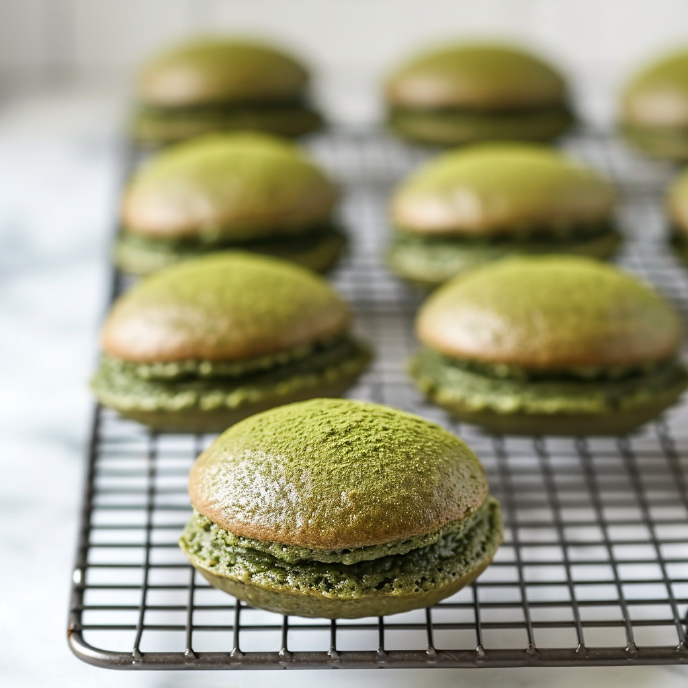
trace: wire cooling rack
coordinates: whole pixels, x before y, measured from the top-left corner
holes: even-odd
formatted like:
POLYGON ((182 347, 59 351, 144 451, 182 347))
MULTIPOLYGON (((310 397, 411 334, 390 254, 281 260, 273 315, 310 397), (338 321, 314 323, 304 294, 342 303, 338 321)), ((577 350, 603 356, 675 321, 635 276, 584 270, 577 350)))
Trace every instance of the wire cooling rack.
MULTIPOLYGON (((213 440, 211 436, 157 435, 98 406, 95 410, 67 632, 72 650, 83 660, 104 667, 130 669, 461 667, 687 663, 686 630, 688 595, 688 405, 682 405, 630 437, 585 439, 496 437, 451 421, 444 413, 424 402, 405 376, 404 363, 415 347, 412 320, 422 296, 393 279, 382 266, 387 232, 386 199, 393 185, 432 153, 404 145, 377 131, 336 130, 310 140, 311 152, 342 182, 347 195, 341 212, 353 235, 353 249, 332 277, 337 288, 356 308, 360 332, 377 348, 376 362, 348 396, 394 405, 434 419, 464 437, 482 459, 493 492, 503 503, 507 537, 491 566, 472 585, 434 607, 388 617, 333 621, 286 617, 252 608, 211 587, 189 566, 175 542, 190 512, 186 488, 187 473, 195 456, 213 440)), ((688 318, 688 275, 667 250, 660 200, 674 168, 638 159, 610 136, 582 132, 563 144, 573 155, 603 170, 617 182, 623 201, 619 219, 628 240, 619 262, 655 283, 688 318)), ((114 294, 122 288, 121 276, 115 275, 114 294)))

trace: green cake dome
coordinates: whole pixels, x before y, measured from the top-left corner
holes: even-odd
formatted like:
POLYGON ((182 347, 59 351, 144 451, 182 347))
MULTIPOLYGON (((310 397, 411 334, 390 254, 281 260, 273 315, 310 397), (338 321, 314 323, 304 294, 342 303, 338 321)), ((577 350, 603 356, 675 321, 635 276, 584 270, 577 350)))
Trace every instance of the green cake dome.
POLYGON ((343 549, 375 545, 418 536, 472 515, 488 495, 484 473, 474 453, 458 438, 434 423, 392 408, 358 401, 318 399, 286 406, 249 418, 225 432, 195 463, 189 479, 192 505, 216 524, 236 535, 311 548, 343 549))

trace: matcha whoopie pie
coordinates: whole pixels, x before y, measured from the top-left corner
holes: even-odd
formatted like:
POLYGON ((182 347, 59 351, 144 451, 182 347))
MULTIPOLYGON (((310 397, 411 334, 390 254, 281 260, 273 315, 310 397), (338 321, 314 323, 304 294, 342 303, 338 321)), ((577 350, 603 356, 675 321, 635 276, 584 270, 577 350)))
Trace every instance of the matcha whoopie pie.
POLYGON ((563 77, 539 58, 515 47, 486 43, 468 43, 451 46, 420 55, 398 69, 388 80, 385 89, 391 129, 406 138, 431 144, 454 145, 493 140, 518 140, 549 141, 563 133, 574 121, 568 105, 568 89, 563 77))
POLYGON ((620 121, 622 131, 628 141, 643 152, 654 157, 681 160, 688 160, 688 49, 663 57, 638 73, 628 84, 622 94, 620 121))
POLYGON ((517 254, 569 253, 601 258, 610 257, 622 239, 614 227, 616 195, 612 184, 595 172, 575 163, 559 152, 543 145, 519 143, 488 143, 446 153, 431 160, 398 187, 391 200, 391 220, 394 230, 389 256, 390 267, 400 277, 428 286, 436 285, 466 270, 497 259, 517 254))
POLYGON ((279 49, 260 42, 226 38, 197 39, 163 52, 144 65, 137 82, 137 109, 132 126, 134 139, 147 144, 164 144, 211 132, 243 130, 265 131, 288 136, 299 136, 319 128, 322 124, 321 116, 307 103, 308 71, 298 60, 279 49))
POLYGON ((676 252, 684 262, 688 263, 688 172, 684 170, 674 181, 670 187, 666 199, 666 207, 671 223, 671 233, 670 240, 676 252))
POLYGON ((277 256, 321 272, 331 267, 346 244, 345 235, 335 226, 333 215, 339 194, 334 182, 301 150, 289 141, 261 133, 212 134, 179 144, 158 153, 135 172, 124 194, 121 215, 122 228, 118 236, 115 254, 118 266, 129 273, 145 274, 181 260, 223 249, 234 248, 277 256))
POLYGON ((183 432, 219 432, 241 418, 277 405, 319 396, 337 396, 349 387, 367 365, 371 354, 348 333, 351 319, 349 308, 321 277, 303 268, 280 260, 238 252, 227 252, 188 261, 145 278, 117 300, 106 320, 102 334, 103 359, 91 385, 101 403, 117 410, 120 414, 161 430, 183 432))
POLYGON ((256 607, 284 614, 330 618, 355 618, 393 614, 434 604, 473 581, 489 564, 503 538, 499 503, 489 495, 483 469, 474 453, 457 437, 420 417, 388 407, 358 401, 317 399, 269 410, 245 420, 225 432, 196 460, 189 477, 189 492, 194 512, 179 541, 190 562, 211 584, 256 607))
POLYGON ((654 289, 612 266, 578 256, 514 257, 475 270, 444 285, 422 306, 417 321, 417 334, 424 346, 411 362, 410 371, 420 389, 433 401, 461 419, 498 433, 541 435, 609 435, 626 433, 658 415, 679 398, 688 385, 688 373, 678 358, 683 334, 678 314, 654 289))

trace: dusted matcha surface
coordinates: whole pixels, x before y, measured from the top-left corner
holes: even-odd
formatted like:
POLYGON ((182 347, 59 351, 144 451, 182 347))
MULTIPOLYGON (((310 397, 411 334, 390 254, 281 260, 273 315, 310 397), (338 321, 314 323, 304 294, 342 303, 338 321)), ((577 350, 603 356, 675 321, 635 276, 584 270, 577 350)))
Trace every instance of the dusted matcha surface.
POLYGON ((365 402, 337 399, 317 399, 286 405, 247 418, 223 433, 195 462, 189 475, 189 492, 192 506, 220 527, 242 537, 294 545, 310 549, 351 549, 408 539, 434 532, 454 521, 465 519, 481 505, 487 494, 487 483, 480 461, 464 442, 438 425, 398 409, 365 402))
POLYGON ((630 124, 675 128, 688 126, 688 51, 682 50, 665 56, 649 65, 634 77, 624 90, 622 98, 622 120, 630 124))
POLYGON ((617 367, 639 366, 676 357, 683 335, 682 322, 672 305, 652 286, 613 266, 583 257, 553 255, 510 258, 473 270, 442 286, 421 307, 417 321, 418 338, 427 346, 452 358, 521 366, 530 369, 567 369, 583 366, 617 367))
POLYGON ((394 193, 391 206, 391 215, 395 226, 418 234, 438 236, 507 236, 550 233, 556 235, 579 233, 589 226, 591 231, 610 223, 616 200, 616 193, 610 181, 548 146, 523 143, 499 143, 493 142, 450 151, 429 161, 403 182, 394 193))
POLYGON ((386 88, 388 103, 417 107, 460 107, 468 109, 487 109, 499 111, 520 108, 525 109, 555 105, 564 101, 568 95, 564 79, 549 65, 533 54, 508 45, 486 42, 471 42, 447 46, 420 54, 401 66, 389 79, 386 88))
POLYGON ((342 338, 328 344, 298 347, 273 355, 254 358, 241 362, 187 361, 146 365, 127 362, 105 355, 91 383, 92 388, 102 403, 123 411, 180 411, 190 409, 209 411, 225 408, 235 409, 273 397, 285 396, 302 389, 336 381, 360 373, 370 360, 370 353, 365 347, 349 338, 342 338))
POLYGON ((348 329, 350 314, 348 306, 324 279, 308 270, 288 262, 244 252, 223 252, 183 262, 160 271, 142 280, 117 299, 105 322, 102 338, 104 352, 113 357, 138 363, 174 362, 192 359, 226 361, 277 353, 305 343, 325 340, 341 334, 348 329))
POLYGON ((262 42, 221 38, 198 38, 173 47, 158 54, 145 64, 138 78, 137 90, 139 98, 149 104, 171 107, 232 102, 251 102, 262 103, 289 100, 304 89, 308 82, 309 76, 305 67, 296 59, 279 48, 262 42))
POLYGON ((466 270, 497 260, 518 255, 535 255, 553 253, 581 255, 603 259, 612 255, 623 239, 610 225, 594 234, 585 232, 547 237, 536 236, 507 238, 463 238, 459 237, 445 238, 415 235, 404 232, 395 232, 389 251, 390 266, 400 277, 430 284, 441 283, 466 270))
POLYGON ((618 367, 607 369, 590 367, 556 371, 530 371, 514 366, 497 366, 453 360, 429 349, 422 349, 411 361, 410 372, 421 390, 432 398, 461 406, 470 411, 488 410, 499 413, 604 413, 617 410, 629 410, 653 404, 666 399, 671 401, 688 386, 688 372, 680 362, 672 360, 650 365, 644 369, 618 367))
POLYGON ((234 241, 268 238, 276 235, 302 234, 306 228, 329 223, 339 192, 333 181, 302 149, 282 138, 257 132, 211 134, 165 149, 153 156, 136 170, 126 187, 122 203, 122 222, 129 232, 153 238, 194 239, 207 235, 210 243, 224 238, 234 241))
POLYGON ((372 559, 350 564, 334 561, 342 553, 322 551, 318 556, 330 559, 329 563, 299 558, 310 550, 271 543, 261 543, 261 550, 251 548, 252 541, 237 537, 217 527, 207 518, 193 514, 180 539, 180 545, 195 565, 215 574, 276 591, 312 593, 339 599, 358 599, 364 596, 406 594, 428 591, 450 584, 493 556, 502 540, 502 527, 499 502, 488 496, 479 509, 459 526, 444 528, 435 543, 414 548, 404 553, 388 554, 385 546, 367 548, 372 559))

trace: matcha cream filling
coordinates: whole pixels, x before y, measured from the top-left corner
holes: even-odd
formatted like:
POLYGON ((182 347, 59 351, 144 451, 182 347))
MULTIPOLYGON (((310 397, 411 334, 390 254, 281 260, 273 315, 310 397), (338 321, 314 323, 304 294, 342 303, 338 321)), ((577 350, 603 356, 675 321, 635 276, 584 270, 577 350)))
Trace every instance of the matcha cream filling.
POLYGON ((138 104, 137 114, 142 117, 158 119, 183 119, 189 117, 205 117, 212 118, 230 115, 238 111, 272 112, 287 109, 309 109, 303 98, 297 97, 274 102, 238 102, 211 104, 179 106, 173 106, 167 107, 143 103, 138 104))
POLYGON ((549 246, 553 244, 582 241, 617 231, 613 223, 606 219, 597 222, 581 223, 554 223, 549 227, 535 227, 527 225, 515 228, 498 235, 455 234, 450 236, 418 234, 400 227, 395 228, 394 240, 397 245, 407 245, 411 248, 436 248, 442 251, 457 249, 488 247, 501 247, 517 249, 529 244, 541 244, 549 246))
POLYGON ((235 409, 271 397, 291 394, 308 387, 334 383, 339 379, 358 375, 370 360, 370 352, 362 345, 346 335, 333 341, 294 348, 278 354, 233 362, 187 361, 171 363, 137 364, 105 355, 91 383, 94 392, 103 403, 124 411, 178 411, 192 409, 208 411, 226 408, 235 409))
POLYGON ((564 105, 516 110, 475 110, 444 108, 427 108, 393 107, 390 112, 390 124, 399 126, 428 125, 463 127, 479 131, 496 130, 507 134, 512 127, 545 128, 562 128, 573 122, 573 116, 568 108, 564 105))
POLYGON ((248 230, 244 230, 244 236, 232 236, 227 234, 233 230, 225 230, 221 227, 203 230, 193 237, 179 239, 163 237, 155 238, 144 236, 123 228, 117 239, 120 247, 135 251, 156 252, 175 255, 186 255, 190 257, 203 254, 219 248, 231 248, 270 252, 288 252, 308 250, 322 241, 323 237, 343 234, 333 223, 323 223, 322 225, 305 227, 286 234, 278 229, 274 230, 277 236, 258 239, 250 238, 248 230))
POLYGON ((502 526, 499 502, 489 496, 475 513, 462 521, 449 524, 435 533, 385 545, 335 551, 307 549, 286 545, 240 538, 216 526, 208 519, 195 512, 188 523, 180 539, 180 546, 191 559, 204 570, 242 582, 277 591, 315 593, 334 599, 354 599, 377 594, 409 594, 430 591, 449 584, 468 574, 494 555, 502 539, 502 526), (345 558, 353 563, 344 563, 345 558))
POLYGON ((491 237, 445 237, 416 235, 400 229, 395 231, 388 258, 392 269, 399 274, 408 278, 437 283, 444 281, 468 269, 515 254, 537 255, 555 252, 586 255, 601 259, 610 256, 621 242, 621 236, 610 222, 586 225, 553 227, 549 230, 522 228, 507 235, 491 237))
POLYGON ((227 377, 234 378, 241 377, 255 372, 270 370, 324 351, 329 353, 338 352, 348 339, 341 336, 330 340, 303 344, 278 352, 250 358, 232 361, 187 360, 170 362, 136 363, 110 357, 112 366, 117 366, 125 377, 136 377, 146 380, 180 380, 197 378, 204 379, 223 378, 227 377))
POLYGON ((410 362, 410 372, 423 392, 437 401, 458 405, 470 411, 488 410, 499 413, 600 413, 638 408, 675 399, 688 385, 688 372, 678 360, 674 359, 640 367, 622 367, 608 368, 582 367, 556 371, 535 371, 513 366, 492 365, 453 359, 426 348, 420 351, 410 362))

